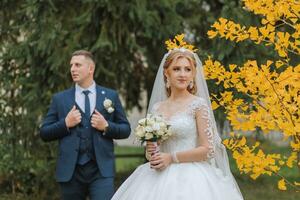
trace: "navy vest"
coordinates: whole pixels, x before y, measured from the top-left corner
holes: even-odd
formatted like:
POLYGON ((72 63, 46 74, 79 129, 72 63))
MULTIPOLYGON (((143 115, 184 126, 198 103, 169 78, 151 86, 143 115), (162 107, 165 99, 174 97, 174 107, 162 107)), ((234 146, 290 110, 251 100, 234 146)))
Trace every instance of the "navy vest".
POLYGON ((91 160, 95 160, 95 156, 93 144, 92 129, 91 123, 90 120, 90 116, 87 116, 77 105, 77 110, 78 108, 80 112, 82 117, 81 120, 81 122, 77 128, 78 133, 77 134, 77 135, 80 139, 79 151, 78 155, 77 164, 82 165, 83 165, 90 161, 91 160))

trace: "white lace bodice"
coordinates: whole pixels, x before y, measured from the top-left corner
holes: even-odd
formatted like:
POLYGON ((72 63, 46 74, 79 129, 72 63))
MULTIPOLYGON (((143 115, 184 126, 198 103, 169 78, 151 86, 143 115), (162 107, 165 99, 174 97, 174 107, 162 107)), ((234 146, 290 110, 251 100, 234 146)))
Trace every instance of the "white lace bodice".
POLYGON ((166 119, 160 111, 160 103, 158 103, 153 106, 152 113, 162 116, 167 122, 171 127, 172 136, 171 136, 165 141, 161 144, 160 148, 162 152, 167 152, 169 153, 174 152, 178 152, 187 150, 192 149, 198 146, 198 131, 195 118, 195 114, 197 110, 201 110, 201 117, 204 122, 203 127, 199 127, 204 129, 203 131, 207 136, 210 148, 210 151, 207 157, 212 157, 214 152, 213 137, 213 133, 210 118, 208 112, 208 108, 206 104, 204 99, 197 97, 187 106, 186 110, 177 112, 172 116, 170 118, 166 119))

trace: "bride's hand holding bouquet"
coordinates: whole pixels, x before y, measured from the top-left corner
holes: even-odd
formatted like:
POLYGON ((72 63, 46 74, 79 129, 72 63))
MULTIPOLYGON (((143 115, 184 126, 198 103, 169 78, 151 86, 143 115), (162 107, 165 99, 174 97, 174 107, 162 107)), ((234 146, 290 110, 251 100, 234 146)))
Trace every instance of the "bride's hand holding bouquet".
POLYGON ((167 124, 163 118, 157 115, 148 114, 147 117, 142 119, 138 121, 138 125, 135 129, 134 132, 136 136, 141 142, 142 143, 146 142, 146 156, 149 161, 153 157, 159 154, 159 143, 169 138, 172 134, 170 130, 170 125, 167 124))

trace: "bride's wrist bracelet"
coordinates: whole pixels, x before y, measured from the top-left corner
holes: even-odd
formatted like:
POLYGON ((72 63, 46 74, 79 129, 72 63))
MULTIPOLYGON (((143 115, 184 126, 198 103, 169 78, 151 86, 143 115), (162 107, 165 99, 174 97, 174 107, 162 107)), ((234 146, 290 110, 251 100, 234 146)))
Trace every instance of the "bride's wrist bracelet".
POLYGON ((176 152, 172 152, 171 154, 172 160, 174 163, 179 163, 179 161, 177 157, 176 152))

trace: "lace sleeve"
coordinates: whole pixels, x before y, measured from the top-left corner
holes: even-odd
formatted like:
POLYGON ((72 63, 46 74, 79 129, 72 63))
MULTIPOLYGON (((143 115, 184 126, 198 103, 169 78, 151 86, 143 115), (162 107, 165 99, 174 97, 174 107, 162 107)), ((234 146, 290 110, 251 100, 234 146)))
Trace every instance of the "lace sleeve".
POLYGON ((213 131, 211 118, 209 115, 209 109, 204 99, 200 98, 199 97, 191 106, 191 110, 197 121, 197 126, 198 132, 200 139, 200 145, 203 144, 208 144, 209 150, 207 154, 207 158, 209 159, 214 157, 215 150, 215 146, 213 136, 214 132, 213 131))

